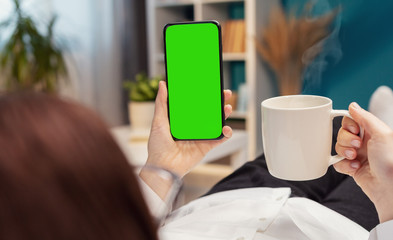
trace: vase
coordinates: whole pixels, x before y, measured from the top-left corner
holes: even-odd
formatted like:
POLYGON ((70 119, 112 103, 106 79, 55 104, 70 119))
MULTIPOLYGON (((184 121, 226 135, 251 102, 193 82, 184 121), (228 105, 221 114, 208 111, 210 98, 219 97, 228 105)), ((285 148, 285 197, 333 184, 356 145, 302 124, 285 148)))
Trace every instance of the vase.
POLYGON ((302 66, 300 64, 292 63, 288 64, 284 67, 283 68, 281 72, 277 73, 277 77, 279 90, 280 95, 294 95, 301 94, 302 88, 302 79, 303 73, 302 75, 303 70, 302 66))
POLYGON ((143 130, 147 130, 151 128, 153 117, 154 115, 155 103, 154 101, 148 102, 135 102, 130 101, 128 106, 129 108, 129 119, 131 126, 132 129, 143 130))

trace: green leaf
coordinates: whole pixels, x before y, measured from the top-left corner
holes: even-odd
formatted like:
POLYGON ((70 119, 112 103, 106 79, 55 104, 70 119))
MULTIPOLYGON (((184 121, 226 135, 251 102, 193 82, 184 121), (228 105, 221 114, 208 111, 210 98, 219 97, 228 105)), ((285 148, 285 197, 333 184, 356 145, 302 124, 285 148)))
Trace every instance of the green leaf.
POLYGON ((145 95, 143 93, 139 92, 137 88, 133 88, 130 93, 130 99, 134 101, 147 101, 144 99, 146 99, 145 95))
POLYGON ((149 79, 149 77, 143 72, 136 74, 134 82, 130 81, 126 80, 128 81, 123 82, 123 88, 129 91, 129 96, 130 100, 137 101, 154 101, 156 97, 158 90, 159 81, 162 80, 162 76, 157 76, 153 78, 149 79))
POLYGON ((11 18, 9 19, 4 21, 0 23, 0 29, 4 27, 8 27, 12 22, 13 19, 11 18))

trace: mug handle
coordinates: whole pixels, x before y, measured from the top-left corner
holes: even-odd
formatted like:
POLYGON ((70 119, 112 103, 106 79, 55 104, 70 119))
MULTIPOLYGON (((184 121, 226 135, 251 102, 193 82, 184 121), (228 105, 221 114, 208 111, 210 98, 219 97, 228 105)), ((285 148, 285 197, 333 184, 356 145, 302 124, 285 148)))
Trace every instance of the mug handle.
MULTIPOLYGON (((347 110, 332 110, 330 115, 332 119, 339 116, 345 116, 350 118, 353 119, 349 113, 349 111, 347 110)), ((340 161, 345 159, 346 158, 338 155, 333 155, 335 156, 331 156, 329 163, 329 166, 334 164, 340 161)), ((360 138, 363 139, 364 135, 364 129, 359 126, 360 128, 360 138)))

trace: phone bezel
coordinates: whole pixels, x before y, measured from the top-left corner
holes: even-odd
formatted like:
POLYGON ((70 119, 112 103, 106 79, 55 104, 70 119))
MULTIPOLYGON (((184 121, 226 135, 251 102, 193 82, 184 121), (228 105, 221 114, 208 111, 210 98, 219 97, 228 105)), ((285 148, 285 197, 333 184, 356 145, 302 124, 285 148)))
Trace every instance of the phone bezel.
MULTIPOLYGON (((202 24, 206 23, 213 24, 217 27, 219 36, 219 56, 220 76, 220 85, 221 107, 221 134, 217 138, 197 139, 180 139, 173 136, 172 131, 171 134, 172 138, 177 141, 188 141, 192 140, 192 141, 215 140, 221 139, 224 137, 222 129, 225 125, 224 99, 223 76, 223 71, 222 48, 222 35, 221 26, 218 21, 212 20, 207 20, 203 21, 197 21, 179 22, 175 22, 166 24, 163 29, 164 54, 165 64, 165 71, 166 77, 165 79, 168 90, 169 88, 169 83, 168 79, 167 66, 166 31, 169 27, 175 25, 198 24, 202 24)), ((170 119, 169 110, 170 106, 169 99, 169 90, 168 91, 167 102, 169 124, 171 123, 170 119)))

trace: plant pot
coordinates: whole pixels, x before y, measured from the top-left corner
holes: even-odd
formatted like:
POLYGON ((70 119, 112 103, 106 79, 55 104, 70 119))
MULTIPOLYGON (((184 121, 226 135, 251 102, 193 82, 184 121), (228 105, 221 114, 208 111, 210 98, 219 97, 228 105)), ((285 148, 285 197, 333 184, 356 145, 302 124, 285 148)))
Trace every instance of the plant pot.
POLYGON ((153 102, 129 102, 129 119, 131 126, 132 129, 150 129, 151 127, 152 122, 154 113, 155 106, 155 102, 151 101, 153 102))

